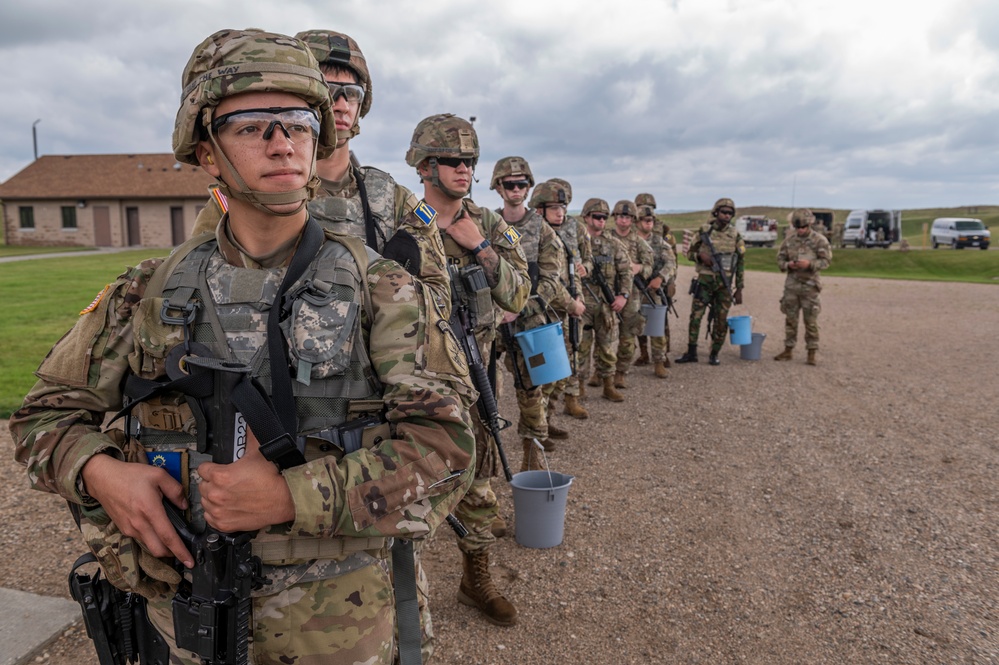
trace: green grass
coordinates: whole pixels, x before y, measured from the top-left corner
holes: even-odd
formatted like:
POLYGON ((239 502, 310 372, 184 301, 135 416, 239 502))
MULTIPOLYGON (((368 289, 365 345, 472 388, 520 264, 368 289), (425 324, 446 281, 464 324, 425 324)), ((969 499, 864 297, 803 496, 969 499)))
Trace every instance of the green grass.
POLYGON ((59 253, 91 250, 94 248, 88 247, 75 246, 69 247, 64 246, 56 247, 30 246, 14 246, 0 245, 0 258, 11 256, 21 256, 37 254, 59 253))
MULTIPOLYGON (((868 278, 999 284, 999 251, 965 250, 961 251, 941 250, 917 250, 906 252, 876 249, 834 249, 832 265, 823 275, 868 278)), ((777 249, 747 248, 746 270, 778 272, 776 261, 777 249)))
POLYGON ((73 326, 80 312, 90 303, 101 288, 123 272, 126 266, 133 266, 146 258, 165 255, 168 249, 146 249, 94 256, 71 256, 0 264, 0 302, 5 303, 4 314, 0 320, 0 416, 6 418, 17 408, 35 380, 33 373, 52 345, 73 326))

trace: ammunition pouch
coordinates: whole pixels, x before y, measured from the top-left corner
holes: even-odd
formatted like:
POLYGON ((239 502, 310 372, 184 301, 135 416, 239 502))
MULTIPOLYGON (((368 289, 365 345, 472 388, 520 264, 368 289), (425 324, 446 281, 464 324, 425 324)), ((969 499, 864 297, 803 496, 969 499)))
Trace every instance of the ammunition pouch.
POLYGON ((473 320, 477 322, 484 319, 489 320, 493 309, 493 303, 491 289, 487 281, 482 267, 478 264, 470 264, 460 268, 450 267, 451 278, 452 298, 463 305, 467 305, 473 320))

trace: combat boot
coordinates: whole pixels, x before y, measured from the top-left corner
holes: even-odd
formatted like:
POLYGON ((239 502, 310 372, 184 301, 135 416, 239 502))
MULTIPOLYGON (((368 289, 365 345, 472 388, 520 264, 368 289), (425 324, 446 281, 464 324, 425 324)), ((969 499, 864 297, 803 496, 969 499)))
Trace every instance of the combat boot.
MULTIPOLYGON (((569 433, 568 431, 557 426, 552 423, 552 413, 549 409, 547 417, 547 423, 549 439, 564 440, 569 439, 569 433)), ((546 446, 546 450, 552 449, 546 446)))
POLYGON ((615 388, 626 389, 628 388, 625 381, 625 376, 624 372, 616 372, 613 378, 613 383, 615 388))
POLYGON ((463 553, 463 573, 457 598, 461 603, 479 609, 491 623, 503 626, 510 626, 516 623, 516 609, 496 588, 490 574, 488 552, 463 553))
POLYGON ((603 392, 602 396, 606 399, 613 402, 620 402, 624 401, 624 397, 615 389, 614 382, 614 377, 608 376, 603 378, 603 392))
POLYGON ((817 349, 808 349, 807 359, 806 363, 813 366, 817 365, 817 349))
POLYGON ((601 385, 601 379, 595 372, 586 384, 592 387, 597 387, 601 385))
POLYGON ((507 533, 507 524, 501 516, 497 516, 493 521, 490 527, 490 531, 494 538, 503 538, 507 533))
POLYGON ((657 378, 664 379, 668 377, 668 371, 664 363, 660 362, 656 362, 654 366, 654 373, 657 378))
POLYGON ((673 365, 667 355, 664 354, 664 367, 669 368, 673 365))
POLYGON ((523 450, 523 459, 520 471, 541 470, 545 470, 542 459, 542 455, 535 445, 532 438, 525 438, 522 440, 523 450))
POLYGON ((565 403, 564 410, 565 414, 577 419, 588 419, 588 412, 579 403, 576 397, 577 396, 566 394, 564 398, 565 403))
POLYGON ((638 341, 640 354, 638 359, 633 363, 637 366, 644 366, 649 364, 650 358, 647 343, 647 338, 643 336, 639 336, 638 341))
POLYGON ((688 349, 685 354, 675 360, 676 364, 685 363, 694 363, 698 362, 697 349, 697 344, 688 344, 688 349))
POLYGON ((709 365, 716 366, 720 365, 720 361, 718 358, 718 351, 712 351, 709 356, 709 365))
POLYGON ((780 361, 791 360, 793 355, 793 347, 786 346, 784 350, 779 354, 774 357, 774 361, 780 361))

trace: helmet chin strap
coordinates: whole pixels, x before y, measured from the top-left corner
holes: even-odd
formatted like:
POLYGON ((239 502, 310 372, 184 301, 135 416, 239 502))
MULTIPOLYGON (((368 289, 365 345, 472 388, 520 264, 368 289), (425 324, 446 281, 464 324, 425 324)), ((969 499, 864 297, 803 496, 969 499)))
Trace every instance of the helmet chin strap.
POLYGON ((238 189, 234 189, 219 176, 215 178, 219 184, 219 188, 225 196, 246 202, 265 213, 281 217, 289 217, 297 214, 304 209, 308 202, 316 196, 321 185, 320 179, 316 173, 316 168, 318 141, 314 142, 310 171, 311 175, 306 186, 285 192, 262 192, 249 189, 241 176, 218 144, 214 131, 209 128, 209 139, 235 181, 238 189), (296 203, 300 203, 295 209, 285 212, 274 211, 270 206, 296 203))
POLYGON ((442 185, 440 181, 437 161, 435 157, 430 157, 429 161, 431 169, 431 176, 430 180, 432 184, 442 191, 446 195, 451 198, 457 200, 464 198, 466 196, 467 192, 460 193, 449 189, 442 185))

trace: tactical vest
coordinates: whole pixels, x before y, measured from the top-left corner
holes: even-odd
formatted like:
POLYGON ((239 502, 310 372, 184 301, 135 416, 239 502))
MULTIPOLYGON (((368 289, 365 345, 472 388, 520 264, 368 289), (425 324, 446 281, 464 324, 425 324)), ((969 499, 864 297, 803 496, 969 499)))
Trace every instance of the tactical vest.
POLYGON ((387 239, 392 237, 396 229, 395 192, 396 183, 390 175, 378 169, 371 167, 352 168, 353 176, 359 191, 349 198, 338 195, 323 196, 310 202, 308 206, 310 215, 323 226, 337 233, 356 236, 366 241, 367 234, 366 211, 373 219, 376 245, 372 248, 381 253, 387 239))
MULTIPOLYGON (((713 224, 708 224, 701 227, 700 231, 709 233, 711 242, 716 252, 720 254, 720 260, 724 270, 729 274, 733 274, 738 257, 738 232, 732 224, 727 225, 723 230, 716 229, 713 224)), ((696 262, 697 274, 713 274, 712 266, 706 266, 699 262, 696 262)))
MULTIPOLYGON (((284 306, 290 313, 281 326, 288 346, 287 353, 295 379, 292 384, 299 426, 298 439, 307 461, 330 455, 340 458, 346 453, 338 427, 362 416, 381 416, 381 384, 370 363, 363 337, 360 303, 368 303, 363 270, 345 245, 326 240, 300 279, 285 293, 284 306)), ((145 353, 138 375, 151 379, 157 378, 156 363, 169 361, 171 351, 184 344, 185 324, 171 315, 197 302, 193 323, 187 330, 190 344, 203 345, 213 357, 248 365, 250 372, 270 395, 271 376, 266 338, 267 313, 276 299, 286 268, 252 269, 229 265, 217 250, 217 240, 203 237, 179 248, 174 254, 189 250, 171 269, 166 262, 159 270, 170 269, 169 276, 154 279, 137 309, 134 326, 145 353)), ((182 395, 170 393, 135 406, 134 415, 141 426, 140 441, 152 460, 160 452, 183 451, 186 462, 181 472, 190 478, 191 521, 197 530, 204 524, 196 468, 211 456, 198 451, 197 420, 182 395)), ((291 538, 284 534, 284 525, 275 525, 253 539, 254 552, 267 564, 284 565, 320 558, 339 558, 347 553, 384 548, 386 539, 291 538)), ((382 436, 391 436, 387 423, 377 429, 382 436)), ((365 447, 376 444, 376 436, 366 436, 365 447)))
POLYGON ((567 215, 561 226, 556 229, 556 232, 563 242, 567 252, 571 254, 573 260, 577 265, 582 261, 579 249, 579 237, 578 239, 579 228, 574 218, 567 215))

